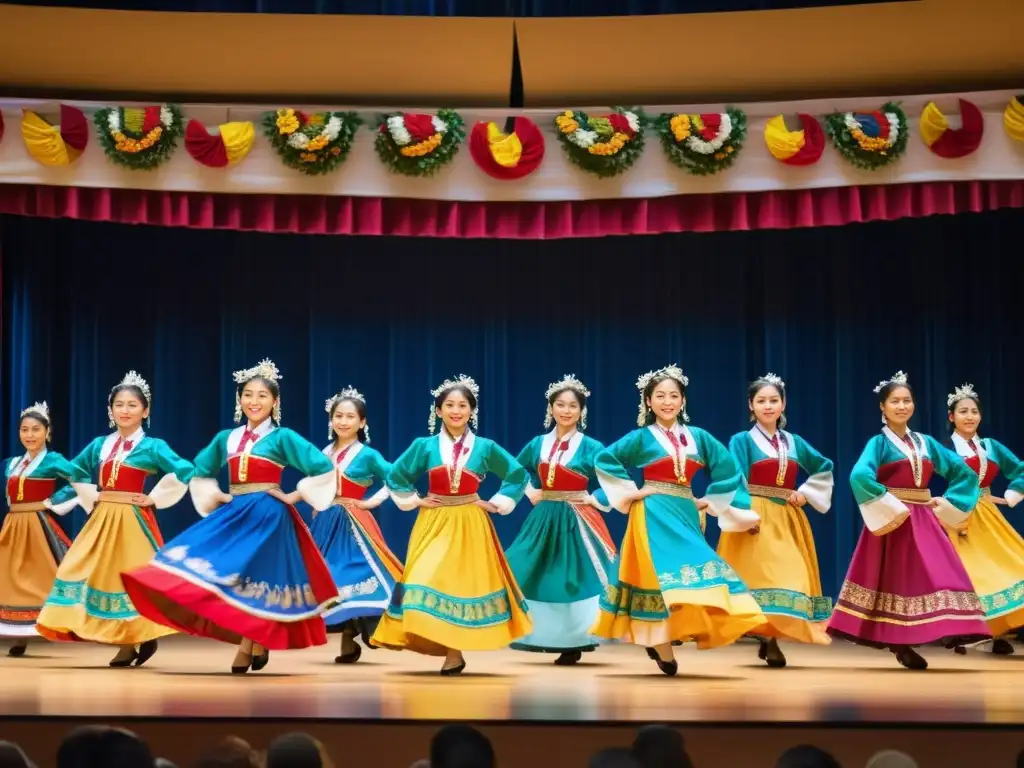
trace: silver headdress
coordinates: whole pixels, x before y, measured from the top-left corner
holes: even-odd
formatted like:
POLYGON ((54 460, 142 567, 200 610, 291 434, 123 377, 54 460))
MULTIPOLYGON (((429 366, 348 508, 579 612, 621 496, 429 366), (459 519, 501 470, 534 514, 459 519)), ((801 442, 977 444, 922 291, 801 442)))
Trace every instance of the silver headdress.
POLYGON ((954 391, 947 396, 947 407, 951 407, 959 401, 963 399, 972 399, 976 401, 980 398, 971 383, 965 383, 964 385, 955 388, 954 391))
MULTIPOLYGON (((283 378, 274 362, 267 357, 254 367, 233 372, 233 379, 236 384, 244 384, 256 378, 261 378, 276 383, 283 378)), ((236 386, 236 402, 234 414, 234 422, 239 424, 242 420, 242 412, 240 394, 236 386)), ((271 418, 278 425, 281 421, 281 405, 279 396, 273 409, 271 418)))
POLYGON ((767 383, 779 388, 785 388, 785 383, 782 378, 773 373, 769 372, 757 380, 767 383))
MULTIPOLYGON (((580 380, 576 378, 574 374, 567 374, 559 381, 551 383, 545 393, 545 399, 548 403, 544 423, 544 428, 550 428, 553 422, 553 413, 550 400, 553 395, 567 390, 571 390, 580 394, 584 399, 589 398, 591 393, 580 380)), ((585 430, 587 425, 587 407, 584 403, 581 413, 579 424, 580 430, 585 430)))
POLYGON ((890 384, 905 385, 908 383, 908 377, 906 373, 900 370, 888 380, 881 381, 872 391, 877 394, 881 392, 882 388, 890 384))
MULTIPOLYGON (((152 407, 152 397, 150 388, 147 381, 139 375, 136 371, 130 370, 119 383, 112 388, 112 391, 125 387, 137 387, 142 393, 149 406, 152 407)), ((110 429, 115 426, 111 407, 108 405, 108 420, 110 429)), ((147 419, 147 426, 149 422, 147 419)))
MULTIPOLYGON (((673 364, 662 368, 647 372, 638 378, 636 384, 637 388, 640 392, 640 403, 639 403, 637 424, 642 427, 647 425, 647 417, 649 413, 644 395, 644 391, 654 378, 663 376, 676 380, 684 388, 690 384, 679 365, 673 364)), ((690 422, 684 406, 680 413, 679 418, 684 422, 690 422)))
MULTIPOLYGON (((19 418, 22 418, 30 414, 35 414, 46 420, 46 422, 52 426, 47 401, 37 402, 22 411, 19 418)), ((47 441, 51 440, 52 435, 48 432, 47 437, 47 441)))
MULTIPOLYGON (((366 405, 366 399, 360 392, 350 386, 343 389, 332 397, 325 401, 325 411, 329 416, 332 416, 334 408, 340 401, 349 399, 358 401, 366 405)), ((328 425, 329 429, 329 439, 334 440, 335 436, 332 421, 329 417, 328 425)), ((368 423, 363 429, 366 444, 370 442, 370 436, 368 423)))
MULTIPOLYGON (((460 374, 454 379, 447 379, 439 386, 431 391, 431 395, 435 399, 443 393, 457 386, 464 387, 472 393, 477 402, 477 407, 473 409, 471 417, 471 426, 475 432, 478 427, 479 397, 479 386, 474 379, 464 374, 460 374)), ((432 401, 428 423, 429 434, 435 433, 437 416, 435 408, 432 401)))

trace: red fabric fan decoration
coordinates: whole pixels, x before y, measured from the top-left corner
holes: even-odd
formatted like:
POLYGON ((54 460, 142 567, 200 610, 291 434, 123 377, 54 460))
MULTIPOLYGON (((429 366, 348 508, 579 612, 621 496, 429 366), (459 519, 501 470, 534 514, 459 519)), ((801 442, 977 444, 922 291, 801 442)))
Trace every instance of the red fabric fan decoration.
POLYGON ((515 117, 512 122, 512 132, 507 135, 502 133, 494 122, 477 122, 470 133, 469 142, 470 153, 478 167, 493 178, 501 180, 513 180, 522 178, 534 172, 541 164, 545 151, 544 139, 540 131, 532 121, 524 117, 515 117))
POLYGON ((976 151, 980 145, 984 131, 984 118, 977 106, 967 100, 959 99, 959 104, 962 124, 960 129, 951 129, 947 119, 934 102, 929 102, 923 110, 919 125, 924 142, 936 155, 948 159, 964 157, 976 151))
POLYGON ((185 144, 187 152, 198 162, 206 167, 221 168, 236 164, 246 157, 252 147, 255 137, 255 130, 252 122, 238 122, 226 123, 218 126, 216 133, 211 134, 199 120, 191 119, 186 127, 185 144))

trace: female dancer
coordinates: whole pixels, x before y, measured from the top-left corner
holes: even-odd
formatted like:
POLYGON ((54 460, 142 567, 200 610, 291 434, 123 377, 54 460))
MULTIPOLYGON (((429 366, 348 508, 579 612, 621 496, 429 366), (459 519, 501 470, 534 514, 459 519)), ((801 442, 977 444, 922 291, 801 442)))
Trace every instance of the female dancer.
POLYGON ((336 663, 354 663, 361 657, 361 648, 353 639, 361 633, 364 644, 371 648, 369 640, 402 575, 402 563, 390 550, 370 510, 380 505, 389 496, 385 485, 367 500, 363 500, 367 490, 376 480, 384 484, 391 466, 375 449, 370 449, 365 397, 350 386, 328 400, 325 409, 330 418, 329 427, 333 442, 323 450, 335 467, 338 476, 337 495, 331 508, 314 516, 311 532, 331 571, 340 598, 339 603, 322 615, 330 631, 338 628, 341 632, 341 655, 335 658, 336 663))
POLYGON ((607 587, 616 549, 599 511, 610 511, 602 490, 592 497, 587 491, 589 485, 596 483, 595 462, 604 445, 582 433, 586 426, 586 402, 590 394, 583 383, 570 374, 548 387, 545 427, 555 426, 550 433, 533 438, 516 459, 532 477, 526 492, 534 507, 507 553, 509 564, 528 602, 535 632, 511 646, 518 650, 559 653, 556 665, 573 665, 582 658, 582 652, 594 650, 598 641, 589 633, 597 618, 599 597, 607 587))
POLYGON ((121 646, 110 667, 142 666, 157 650, 157 639, 174 632, 141 616, 127 594, 121 574, 146 563, 163 543, 153 510, 171 507, 183 497, 195 470, 190 462, 176 455, 163 440, 146 435, 141 423, 149 418, 152 399, 149 383, 132 370, 111 391, 108 400, 108 416, 115 433, 95 438, 73 462, 84 481, 72 483, 82 507, 91 514, 58 568, 52 590, 38 617, 37 631, 51 640, 96 642, 121 646), (166 473, 147 496, 144 490, 146 478, 159 472, 166 473), (98 485, 86 483, 86 479, 98 475, 98 485))
POLYGON ((686 426, 685 393, 688 380, 677 366, 673 365, 642 375, 636 383, 641 395, 637 428, 598 455, 597 475, 612 505, 630 517, 616 565, 617 583, 610 585, 600 603, 600 616, 593 633, 609 639, 623 638, 648 647, 648 654, 666 675, 675 675, 678 669, 671 642, 695 639, 701 650, 726 645, 767 621, 741 579, 705 542, 701 517, 705 509, 718 517, 722 531, 745 531, 758 524, 758 516, 743 506, 742 497, 731 507, 743 480, 726 448, 703 429, 686 426), (693 499, 691 480, 700 468, 707 468, 711 480, 704 499, 693 499), (644 487, 639 491, 627 472, 631 467, 643 470, 644 487))
POLYGON ((950 648, 990 638, 979 599, 965 570, 936 518, 953 527, 962 528, 968 512, 976 506, 979 494, 977 476, 958 457, 929 436, 911 431, 907 425, 914 412, 913 394, 905 373, 901 371, 875 388, 883 420, 882 432, 870 440, 850 475, 851 485, 866 526, 859 540, 827 630, 829 634, 865 646, 891 650, 904 668, 926 670, 927 662, 913 647, 938 641, 950 648), (927 487, 933 471, 948 480, 948 488, 944 497, 932 497, 927 487))
POLYGON ((404 575, 373 637, 372 644, 397 650, 408 649, 422 654, 446 657, 440 675, 458 675, 466 667, 463 650, 500 650, 533 629, 523 597, 510 569, 488 513, 510 514, 525 491, 528 474, 508 452, 490 440, 475 435, 468 425, 478 425, 479 387, 473 379, 462 375, 444 382, 431 393, 434 399, 429 419, 430 437, 418 438, 394 464, 386 482, 393 499, 402 510, 420 509, 410 539, 404 575), (499 492, 488 501, 480 500, 477 491, 489 471, 503 480, 499 492), (419 497, 414 484, 424 473, 428 478, 428 496, 419 497), (438 416, 444 424, 440 434, 433 436, 438 416))
POLYGON ((948 417, 953 429, 951 438, 955 451, 979 478, 981 487, 980 498, 969 517, 969 526, 960 531, 946 529, 950 540, 961 560, 981 601, 990 632, 994 638, 991 649, 994 654, 1004 655, 1013 654, 1013 645, 1001 636, 1024 625, 1024 541, 995 506, 1002 503, 1013 508, 1024 496, 1024 464, 1004 446, 995 440, 978 436, 981 414, 979 397, 970 383, 957 388, 947 397, 948 417), (1009 483, 1004 499, 991 496, 991 484, 1002 471, 1009 483))
POLYGON ((196 476, 189 485, 194 505, 203 518, 167 544, 147 565, 124 576, 129 594, 142 614, 177 630, 240 645, 231 666, 233 674, 262 669, 269 662, 269 651, 326 644, 322 609, 339 597, 330 572, 294 505, 301 498, 320 512, 332 505, 338 481, 330 462, 315 446, 280 424, 280 375, 272 360, 263 360, 255 367, 234 373, 236 388, 235 422, 246 418, 246 425, 220 432, 196 458, 196 476), (279 487, 284 467, 294 467, 306 475, 293 493, 284 494, 279 487), (226 463, 229 467, 230 494, 221 493, 215 476, 226 463))
POLYGON ((748 385, 748 406, 753 427, 732 437, 728 448, 746 481, 746 490, 752 498, 752 507, 761 519, 760 525, 745 533, 722 533, 717 551, 750 589, 768 621, 751 632, 760 642, 759 656, 771 667, 783 668, 787 661, 776 640, 781 637, 807 643, 829 644, 824 624, 831 614, 831 599, 823 597, 813 534, 802 507, 808 504, 823 514, 830 508, 833 489, 832 462, 818 454, 805 440, 782 429, 785 425, 786 391, 782 379, 770 373, 748 385), (809 478, 797 488, 796 481, 799 470, 807 472, 809 478))
POLYGON ((29 637, 36 636, 35 626, 40 610, 54 581, 57 570, 71 542, 51 514, 65 515, 79 502, 70 484, 56 491, 57 481, 88 480, 59 453, 46 450, 50 438, 51 423, 47 403, 36 403, 21 412, 19 435, 25 454, 3 461, 8 512, 0 532, 0 604, 0 636, 17 638, 7 653, 13 657, 24 656, 29 637))

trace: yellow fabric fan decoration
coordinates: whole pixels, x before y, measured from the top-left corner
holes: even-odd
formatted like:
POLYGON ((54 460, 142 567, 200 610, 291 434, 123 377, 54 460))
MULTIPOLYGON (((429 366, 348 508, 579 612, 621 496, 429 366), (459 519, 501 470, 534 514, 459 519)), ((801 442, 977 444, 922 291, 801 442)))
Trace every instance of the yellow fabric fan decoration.
POLYGON ((57 167, 70 165, 82 154, 88 142, 88 122, 81 110, 65 105, 60 106, 60 124, 52 125, 36 113, 29 110, 23 110, 21 125, 22 137, 28 154, 38 162, 46 166, 57 167))
POLYGON ((1004 112, 1004 127, 1008 135, 1013 139, 1017 141, 1024 141, 1024 104, 1022 101, 1023 97, 1019 96, 1011 99, 1004 112))

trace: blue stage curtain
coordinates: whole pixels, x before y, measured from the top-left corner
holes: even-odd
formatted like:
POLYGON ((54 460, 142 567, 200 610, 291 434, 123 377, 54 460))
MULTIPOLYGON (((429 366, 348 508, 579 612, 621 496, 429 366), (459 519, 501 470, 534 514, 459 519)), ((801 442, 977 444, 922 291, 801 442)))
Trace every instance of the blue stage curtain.
MULTIPOLYGON (((810 511, 825 589, 835 595, 862 525, 846 479, 864 444, 880 427, 874 384, 902 368, 917 392, 916 429, 945 437, 946 393, 965 381, 973 382, 985 400, 984 432, 1024 452, 1024 415, 1018 391, 1024 368, 1018 345, 1024 330, 1019 304, 1019 212, 1003 212, 820 229, 529 242, 266 235, 0 217, 3 264, 3 409, 0 432, 7 457, 18 449, 16 426, 19 408, 44 397, 52 403, 56 449, 72 456, 94 436, 107 433, 106 394, 128 369, 137 369, 152 383, 155 398, 151 431, 191 458, 221 429, 232 426, 232 371, 272 357, 283 371, 283 422, 323 447, 328 440, 324 400, 349 384, 368 395, 372 444, 392 460, 426 430, 431 388, 459 371, 476 377, 482 387, 480 432, 515 452, 542 429, 547 384, 573 371, 592 389, 589 433, 609 443, 636 426, 638 374, 678 361, 691 379, 688 410, 693 420, 723 441, 747 427, 746 382, 772 370, 789 383, 789 426, 837 463, 834 509, 826 516, 810 511)), ((382 528, 398 554, 404 554, 414 516, 386 503, 379 511, 382 528)), ((158 517, 168 539, 197 519, 187 499, 158 517)), ((525 501, 513 515, 495 520, 503 542, 510 543, 530 508, 525 501)), ((626 518, 615 512, 608 517, 613 536, 622 535, 626 518)), ((85 516, 78 510, 64 521, 77 531, 85 516)))
POLYGON ((309 14, 343 14, 468 17, 588 17, 695 13, 845 6, 909 0, 42 0, 34 5, 125 10, 309 14))

